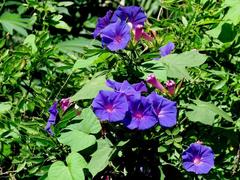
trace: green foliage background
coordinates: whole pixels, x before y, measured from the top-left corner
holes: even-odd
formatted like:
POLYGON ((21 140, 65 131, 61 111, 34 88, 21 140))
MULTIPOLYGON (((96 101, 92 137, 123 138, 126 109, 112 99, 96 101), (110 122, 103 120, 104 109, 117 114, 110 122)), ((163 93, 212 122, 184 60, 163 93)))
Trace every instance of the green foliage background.
POLYGON ((157 35, 156 40, 152 43, 142 42, 141 46, 131 52, 138 52, 134 57, 140 60, 136 64, 141 68, 129 69, 125 60, 120 61, 120 55, 111 53, 101 47, 101 42, 92 38, 92 34, 98 17, 104 16, 107 10, 118 8, 119 1, 74 0, 70 1, 44 0, 24 0, 20 1, 3 0, 0 4, 0 124, 0 176, 4 179, 30 179, 34 178, 45 179, 77 179, 92 178, 99 179, 108 175, 113 178, 135 177, 139 173, 136 169, 138 163, 127 157, 137 158, 139 154, 146 154, 147 159, 144 163, 149 165, 150 173, 144 172, 143 176, 154 178, 169 179, 173 178, 184 179, 237 179, 240 175, 239 167, 240 155, 239 133, 240 129, 240 9, 239 0, 134 0, 120 1, 126 5, 139 5, 143 7, 148 16, 147 31, 155 31, 157 35), (132 132, 115 125, 107 124, 101 125, 89 107, 98 90, 105 89, 105 78, 110 77, 120 81, 127 79, 132 82, 137 82, 144 79, 148 73, 154 73, 162 82, 170 78, 183 83, 177 97, 172 98, 178 102, 178 124, 175 128, 168 130, 155 128, 154 133, 158 135, 153 138, 151 132, 141 133, 132 132), (196 177, 183 169, 181 163, 181 153, 191 143, 200 139, 207 145, 211 146, 215 153, 215 167, 208 175, 196 177), (44 130, 49 115, 48 110, 54 100, 69 97, 80 107, 72 106, 66 113, 60 112, 59 116, 60 122, 54 127, 55 137, 50 137, 44 130), (158 48, 172 40, 176 45, 175 53, 159 61, 151 61, 152 57, 158 57, 158 48), (109 133, 104 136, 104 129, 109 133), (151 175, 152 171, 156 171, 155 175, 151 175), (125 164, 120 163, 124 160, 125 164))

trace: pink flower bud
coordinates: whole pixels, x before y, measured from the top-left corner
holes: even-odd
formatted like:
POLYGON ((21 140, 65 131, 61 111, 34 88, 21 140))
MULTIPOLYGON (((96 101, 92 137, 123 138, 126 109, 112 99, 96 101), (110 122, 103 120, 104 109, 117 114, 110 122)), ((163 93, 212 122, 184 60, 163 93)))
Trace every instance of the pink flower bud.
POLYGON ((137 25, 135 29, 134 30, 134 37, 136 41, 139 41, 142 36, 142 34, 144 30, 143 31, 143 26, 141 25, 137 25))
POLYGON ((143 32, 142 35, 143 38, 148 41, 152 41, 153 39, 150 35, 145 32, 143 32))
POLYGON ((142 38, 143 38, 148 41, 152 41, 153 39, 150 35, 145 32, 144 33, 143 25, 140 25, 140 24, 136 26, 134 30, 134 35, 135 41, 139 41, 141 37, 142 38))
POLYGON ((151 74, 147 77, 146 82, 150 84, 161 91, 162 92, 166 91, 165 90, 165 89, 161 83, 157 80, 155 75, 153 74, 151 74))
POLYGON ((60 102, 61 108, 63 111, 64 112, 72 105, 72 101, 71 103, 70 98, 63 98, 60 102))
POLYGON ((166 82, 166 86, 168 90, 169 94, 174 95, 175 91, 176 84, 173 80, 169 80, 166 82))

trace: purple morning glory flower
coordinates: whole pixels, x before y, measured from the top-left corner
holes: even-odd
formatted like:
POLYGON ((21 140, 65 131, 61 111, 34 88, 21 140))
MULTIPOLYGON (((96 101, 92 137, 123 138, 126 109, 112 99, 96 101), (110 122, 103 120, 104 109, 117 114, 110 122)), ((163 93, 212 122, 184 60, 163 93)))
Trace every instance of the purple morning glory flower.
POLYGON ((49 118, 46 126, 45 129, 49 134, 53 136, 54 134, 51 129, 51 125, 55 125, 56 123, 56 121, 58 113, 57 107, 58 103, 57 101, 53 103, 53 104, 49 109, 50 116, 49 118))
POLYGON ((189 172, 193 172, 196 174, 206 174, 213 168, 214 164, 214 154, 211 148, 207 146, 203 145, 199 143, 192 143, 188 148, 188 149, 183 152, 182 157, 183 165, 184 169, 189 172))
POLYGON ((102 30, 100 35, 102 39, 102 43, 104 47, 105 45, 109 50, 114 51, 122 50, 123 49, 127 46, 129 41, 130 41, 131 37, 130 31, 130 27, 124 22, 116 21, 118 22, 112 23, 107 26, 102 30))
POLYGON ((98 23, 97 21, 96 29, 95 29, 93 34, 94 38, 96 38, 106 26, 110 24, 110 22, 113 12, 110 10, 109 10, 104 17, 98 18, 98 23))
POLYGON ((129 6, 125 7, 118 7, 118 8, 114 13, 112 19, 112 21, 116 21, 119 17, 121 20, 122 21, 126 21, 131 23, 134 29, 138 26, 136 25, 144 25, 145 20, 146 22, 147 17, 144 12, 142 8, 137 6, 129 6))
POLYGON ((136 91, 141 93, 142 92, 147 92, 147 90, 146 86, 144 82, 142 82, 138 83, 132 84, 132 86, 136 91))
POLYGON ((152 92, 147 98, 152 104, 154 111, 158 118, 159 123, 162 127, 169 128, 175 125, 176 125, 177 119, 177 110, 176 103, 167 99, 163 97, 158 95, 156 92, 152 92))
POLYGON ((129 103, 129 110, 124 120, 125 125, 130 129, 146 130, 154 126, 157 122, 157 118, 152 107, 150 102, 145 98, 147 97, 143 97, 139 98, 131 98, 131 100, 129 103))
POLYGON ((125 95, 121 93, 114 92, 103 90, 101 90, 95 98, 92 104, 93 110, 96 116, 101 120, 107 120, 111 122, 115 122, 123 120, 127 111, 128 111, 128 103, 125 95))
POLYGON ((132 85, 126 80, 122 82, 122 83, 110 80, 107 80, 106 83, 107 86, 113 89, 115 90, 113 91, 119 92, 124 94, 129 98, 131 96, 135 96, 140 97, 140 92, 143 90, 145 90, 143 86, 143 85, 138 84, 134 84, 132 85), (137 89, 139 90, 136 90, 137 89))
POLYGON ((159 51, 160 49, 160 53, 161 57, 163 57, 169 55, 175 47, 174 43, 170 42, 164 46, 160 47, 159 51))

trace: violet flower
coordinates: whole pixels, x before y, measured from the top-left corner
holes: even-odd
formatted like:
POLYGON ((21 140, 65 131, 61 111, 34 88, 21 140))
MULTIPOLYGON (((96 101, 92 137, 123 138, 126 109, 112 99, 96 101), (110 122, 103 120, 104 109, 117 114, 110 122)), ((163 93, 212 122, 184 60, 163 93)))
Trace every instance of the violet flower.
POLYGON ((58 103, 57 101, 53 103, 53 104, 49 109, 50 116, 49 118, 46 126, 45 129, 52 137, 54 134, 52 131, 51 126, 56 124, 56 121, 58 113, 57 107, 58 103))
POLYGON ((113 12, 110 10, 109 10, 104 17, 98 18, 98 23, 97 21, 96 29, 95 29, 93 34, 94 38, 96 38, 106 26, 110 24, 110 22, 113 12))
POLYGON ((145 13, 141 7, 135 6, 130 6, 122 7, 120 6, 114 13, 111 20, 111 21, 115 22, 119 17, 121 20, 122 21, 126 21, 131 23, 133 27, 133 29, 135 29, 137 25, 144 25, 145 20, 146 22, 147 17, 145 13))
POLYGON ((127 46, 129 41, 130 41, 131 37, 130 31, 130 27, 124 22, 116 21, 118 22, 112 23, 107 26, 102 30, 100 35, 102 39, 102 43, 104 47, 105 45, 109 50, 114 51, 122 50, 123 49, 127 46))
POLYGON ((121 93, 114 92, 103 90, 101 90, 95 98, 92 103, 93 110, 96 116, 101 120, 107 120, 111 122, 115 122, 123 120, 127 111, 128 111, 128 103, 125 95, 121 93))
POLYGON ((136 91, 141 93, 142 92, 147 92, 147 88, 144 82, 140 81, 142 82, 138 83, 132 84, 132 86, 136 91))
POLYGON ((153 107, 155 113, 158 118, 159 123, 162 127, 167 128, 173 127, 177 122, 177 110, 176 103, 167 99, 163 97, 158 95, 156 92, 152 92, 147 98, 151 103, 153 107))
POLYGON ((155 115, 152 107, 150 102, 145 98, 147 97, 143 97, 139 98, 132 98, 130 102, 129 103, 129 110, 124 120, 124 122, 127 127, 127 128, 132 129, 144 130, 148 129, 152 127, 157 123, 157 119, 155 115))
POLYGON ((166 87, 170 95, 174 95, 175 94, 176 84, 173 80, 168 80, 166 83, 166 87))
POLYGON ((160 49, 160 53, 161 57, 167 56, 168 55, 172 52, 175 47, 174 43, 170 42, 164 46, 160 47, 159 51, 160 49))
POLYGON ((62 100, 61 98, 60 104, 62 111, 65 112, 72 104, 71 100, 69 99, 71 98, 63 98, 62 100))
POLYGON ((210 170, 214 167, 214 154, 211 148, 207 146, 203 145, 199 143, 193 143, 182 153, 182 157, 183 165, 184 169, 189 172, 193 172, 196 174, 208 174, 210 170))
POLYGON ((107 80, 106 83, 107 86, 113 89, 114 89, 115 92, 123 93, 124 94, 129 98, 131 96, 135 96, 139 97, 142 95, 140 94, 143 90, 147 90, 144 88, 145 87, 139 84, 136 84, 132 85, 126 80, 122 82, 122 83, 110 80, 107 80))
POLYGON ((146 80, 146 82, 150 84, 154 87, 158 89, 162 92, 165 92, 166 90, 163 85, 159 82, 154 74, 150 74, 150 76, 149 74, 146 80))

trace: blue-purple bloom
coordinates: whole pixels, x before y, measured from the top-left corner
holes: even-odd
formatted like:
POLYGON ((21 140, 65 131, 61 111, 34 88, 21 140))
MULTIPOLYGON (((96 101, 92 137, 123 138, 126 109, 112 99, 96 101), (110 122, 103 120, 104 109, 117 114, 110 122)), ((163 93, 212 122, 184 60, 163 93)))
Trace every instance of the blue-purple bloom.
POLYGON ((100 35, 102 39, 102 43, 104 47, 105 45, 109 50, 113 51, 117 51, 123 49, 127 46, 129 41, 130 41, 131 37, 130 31, 130 27, 124 22, 116 21, 118 22, 112 23, 107 26, 102 30, 100 35))
POLYGON ((56 124, 56 121, 58 113, 57 107, 58 103, 57 101, 53 103, 53 104, 49 109, 50 116, 49 118, 46 126, 45 129, 49 134, 53 136, 54 134, 52 131, 51 126, 56 124))
POLYGON ((142 82, 138 83, 132 84, 132 86, 136 91, 141 93, 142 92, 147 92, 147 88, 144 82, 140 81, 142 82))
POLYGON ((110 24, 110 22, 113 12, 110 10, 109 10, 104 17, 98 18, 98 23, 97 21, 96 29, 95 29, 93 34, 94 38, 96 38, 106 26, 110 24))
POLYGON ((92 104, 93 110, 96 116, 102 121, 107 120, 111 122, 115 122, 123 120, 127 111, 128 111, 128 103, 125 95, 121 93, 114 92, 103 90, 101 90, 95 98, 92 104))
POLYGON ((188 148, 188 149, 183 152, 182 157, 183 165, 184 169, 189 172, 193 172, 196 174, 207 174, 214 166, 214 154, 211 148, 207 146, 203 145, 199 143, 192 143, 188 148))
POLYGON ((137 6, 130 6, 122 7, 120 6, 114 13, 112 17, 112 21, 116 21, 119 17, 121 21, 126 21, 131 23, 134 29, 135 29, 137 25, 144 25, 145 20, 146 22, 147 17, 142 8, 137 6))
POLYGON ((163 57, 168 55, 173 51, 175 47, 174 43, 170 42, 164 46, 160 47, 159 51, 160 49, 160 53, 161 57, 163 57))
POLYGON ((111 88, 116 92, 122 93, 126 95, 127 97, 134 96, 140 97, 141 94, 140 93, 146 90, 146 86, 144 87, 141 83, 137 83, 132 85, 126 80, 122 82, 122 83, 110 80, 107 80, 106 83, 107 86, 111 88))
POLYGON ((158 117, 159 124, 163 127, 166 128, 174 127, 172 126, 176 125, 177 119, 177 110, 176 103, 167 99, 163 97, 158 95, 156 92, 152 92, 147 98, 151 103, 153 107, 155 115, 158 117))
POLYGON ((148 101, 146 97, 143 97, 139 98, 132 98, 130 102, 129 103, 129 110, 124 120, 125 125, 130 129, 146 130, 154 126, 157 122, 157 118, 154 112, 150 102, 148 101))

